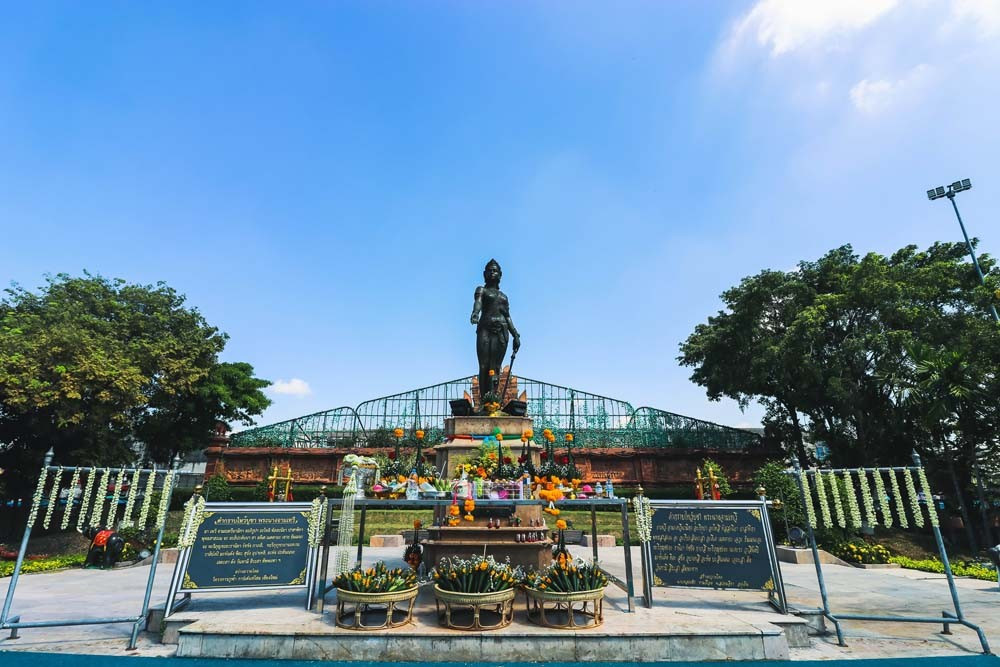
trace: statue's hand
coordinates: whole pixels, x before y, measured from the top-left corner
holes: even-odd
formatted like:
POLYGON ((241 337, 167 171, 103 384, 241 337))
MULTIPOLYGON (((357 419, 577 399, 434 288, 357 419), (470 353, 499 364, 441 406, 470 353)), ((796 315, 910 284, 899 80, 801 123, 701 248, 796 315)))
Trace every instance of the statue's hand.
POLYGON ((514 337, 513 344, 513 351, 516 355, 520 347, 520 337, 519 335, 514 337))
POLYGON ((479 320, 479 314, 477 313, 473 313, 470 318, 470 323, 474 325, 478 324, 479 320))

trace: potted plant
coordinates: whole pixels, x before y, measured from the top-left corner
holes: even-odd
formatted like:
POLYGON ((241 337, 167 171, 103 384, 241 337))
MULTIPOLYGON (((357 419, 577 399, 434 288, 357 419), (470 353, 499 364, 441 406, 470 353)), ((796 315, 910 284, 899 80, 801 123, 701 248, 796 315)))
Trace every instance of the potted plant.
POLYGON ((337 589, 337 600, 336 625, 343 628, 357 630, 373 630, 398 627, 411 622, 414 602, 418 592, 416 572, 409 568, 388 569, 384 562, 379 561, 373 567, 367 568, 358 567, 344 572, 334 579, 334 584, 337 589), (379 625, 368 625, 364 623, 364 615, 372 610, 372 606, 385 607, 385 617, 379 625), (408 603, 405 611, 401 609, 397 610, 395 606, 402 603, 408 603), (353 615, 353 624, 347 623, 346 619, 353 615), (345 611, 345 605, 353 604, 353 608, 345 611))
POLYGON ((524 575, 520 568, 514 568, 508 563, 499 563, 491 556, 477 556, 467 560, 456 557, 442 559, 434 569, 433 574, 435 598, 439 620, 449 628, 465 630, 487 630, 505 627, 513 621, 513 602, 516 590, 524 575), (455 620, 454 615, 463 616, 463 611, 471 611, 472 616, 471 623, 462 618, 455 620))
POLYGON ((528 619, 547 627, 573 629, 600 626, 603 622, 603 607, 604 589, 608 583, 608 578, 595 563, 587 563, 579 559, 574 561, 563 553, 559 553, 554 563, 543 571, 529 575, 523 582, 527 598, 528 619), (565 614, 565 622, 561 623, 545 615, 560 612, 565 614), (576 622, 577 613, 590 620, 581 625, 576 622))

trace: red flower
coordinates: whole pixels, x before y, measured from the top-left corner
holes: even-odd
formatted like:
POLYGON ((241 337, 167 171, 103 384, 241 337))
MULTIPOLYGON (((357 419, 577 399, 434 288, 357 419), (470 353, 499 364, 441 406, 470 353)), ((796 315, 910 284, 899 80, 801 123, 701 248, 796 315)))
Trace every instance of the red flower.
POLYGON ((564 465, 569 463, 569 457, 567 456, 563 456, 561 461, 564 465))
POLYGON ((528 458, 524 455, 522 455, 518 457, 518 463, 522 463, 523 464, 527 459, 528 458))
POLYGON ((548 455, 546 452, 542 452, 540 455, 541 460, 544 461, 548 459, 548 455))
POLYGON ((396 454, 394 451, 390 451, 387 455, 388 460, 395 460, 396 458, 396 454))
POLYGON ((503 462, 504 464, 508 464, 512 463, 512 461, 511 457, 507 456, 506 456, 504 457, 503 458, 503 462))

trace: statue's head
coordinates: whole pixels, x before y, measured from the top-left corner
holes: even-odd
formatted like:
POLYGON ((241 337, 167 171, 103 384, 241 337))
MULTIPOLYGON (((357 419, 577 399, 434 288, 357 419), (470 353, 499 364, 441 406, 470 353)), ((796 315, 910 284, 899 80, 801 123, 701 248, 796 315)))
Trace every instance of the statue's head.
POLYGON ((500 265, 495 259, 491 259, 486 265, 484 269, 484 279, 487 285, 495 286, 499 284, 502 275, 502 271, 500 265))

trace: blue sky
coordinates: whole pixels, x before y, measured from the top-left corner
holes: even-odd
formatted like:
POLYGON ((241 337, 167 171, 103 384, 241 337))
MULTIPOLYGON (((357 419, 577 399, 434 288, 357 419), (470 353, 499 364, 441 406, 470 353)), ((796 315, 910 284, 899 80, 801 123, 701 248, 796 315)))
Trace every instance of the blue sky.
POLYGON ((847 242, 863 253, 961 238, 947 202, 928 203, 925 189, 966 177, 974 184, 959 202, 968 225, 986 252, 1000 253, 1000 123, 1000 2, 984 0, 889 0, 595 3, 577 2, 455 2, 281 3, 12 3, 5 6, 0 34, 0 282, 39 286, 45 273, 96 273, 142 283, 167 281, 231 337, 224 358, 249 362, 276 385, 265 423, 464 376, 475 372, 474 329, 468 322, 473 291, 490 256, 501 262, 513 317, 524 339, 516 370, 526 376, 732 425, 758 425, 762 411, 709 402, 676 361, 679 342, 720 307, 720 292, 764 268, 787 269, 847 242))

